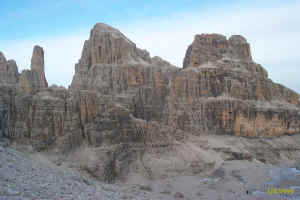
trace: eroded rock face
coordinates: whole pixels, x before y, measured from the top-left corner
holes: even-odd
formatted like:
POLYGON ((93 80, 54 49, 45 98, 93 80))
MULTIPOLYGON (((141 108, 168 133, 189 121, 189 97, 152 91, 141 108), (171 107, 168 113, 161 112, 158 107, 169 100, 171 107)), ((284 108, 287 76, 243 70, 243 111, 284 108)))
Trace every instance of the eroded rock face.
MULTIPOLYGON (((0 86, 1 120, 1 134, 21 142, 28 142, 36 149, 68 154, 71 150, 80 147, 84 149, 82 159, 78 159, 80 163, 80 168, 101 179, 112 182, 117 178, 126 178, 126 174, 133 172, 140 173, 129 166, 137 166, 150 176, 159 176, 148 167, 154 164, 144 155, 161 155, 173 148, 178 142, 183 141, 188 134, 198 135, 211 134, 226 134, 251 137, 280 136, 286 134, 295 134, 300 132, 300 120, 299 95, 293 91, 271 81, 266 70, 252 60, 250 46, 242 36, 232 36, 227 40, 225 36, 214 34, 197 35, 187 51, 182 70, 158 57, 151 58, 148 52, 139 48, 119 31, 107 25, 99 23, 91 30, 90 38, 85 42, 80 60, 75 67, 75 72, 70 89, 54 86, 48 87, 44 70, 44 53, 42 48, 37 46, 34 48, 30 70, 25 70, 19 75, 15 64, 6 60, 0 52, 0 76, 10 76, 9 80, 4 78, 0 80, 13 86, 0 86)), ((159 167, 162 172, 168 168, 167 164, 159 167)), ((183 164, 182 169, 189 168, 183 164)))

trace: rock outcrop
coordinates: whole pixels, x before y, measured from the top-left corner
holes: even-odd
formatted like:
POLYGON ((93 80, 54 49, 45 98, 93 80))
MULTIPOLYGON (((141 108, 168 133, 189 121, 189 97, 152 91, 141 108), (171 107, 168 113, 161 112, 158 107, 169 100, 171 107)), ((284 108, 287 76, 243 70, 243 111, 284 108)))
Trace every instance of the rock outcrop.
MULTIPOLYGON (((43 48, 35 46, 31 62, 31 70, 25 70, 19 75, 15 62, 6 60, 0 52, 0 74, 1 78, 0 95, 1 135, 23 143, 29 143, 37 150, 68 154, 74 149, 81 147, 85 150, 80 153, 83 159, 78 159, 79 168, 103 180, 113 182, 116 177, 125 178, 128 173, 141 173, 141 169, 148 177, 158 177, 157 173, 151 171, 152 159, 144 159, 164 155, 185 139, 187 135, 224 134, 252 137, 271 137, 289 134, 296 134, 300 132, 300 118, 299 95, 291 90, 270 80, 267 72, 263 67, 252 60, 250 46, 243 36, 232 36, 227 40, 225 36, 214 34, 197 35, 194 41, 188 48, 184 61, 183 69, 178 68, 158 57, 151 58, 148 52, 139 48, 119 31, 107 25, 99 23, 92 28, 89 40, 85 41, 81 57, 75 68, 75 73, 69 89, 55 86, 48 87, 45 76, 43 48)), ((167 170, 167 164, 159 170, 167 170)), ((189 168, 184 164, 182 169, 189 168)))

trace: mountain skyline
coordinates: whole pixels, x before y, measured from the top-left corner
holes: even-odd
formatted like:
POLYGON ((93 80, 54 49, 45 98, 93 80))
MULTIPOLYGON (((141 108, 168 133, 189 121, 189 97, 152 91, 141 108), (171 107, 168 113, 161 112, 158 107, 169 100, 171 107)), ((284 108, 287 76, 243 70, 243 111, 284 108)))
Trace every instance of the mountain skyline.
POLYGON ((74 74, 74 66, 80 57, 84 41, 89 35, 89 29, 95 22, 103 22, 115 26, 132 40, 138 47, 149 51, 151 56, 160 56, 178 67, 182 67, 184 53, 195 34, 206 33, 219 33, 228 36, 238 34, 245 36, 251 45, 252 53, 255 61, 262 64, 269 72, 270 78, 287 86, 300 93, 300 87, 298 83, 299 66, 300 60, 297 51, 300 41, 298 36, 300 32, 298 24, 300 20, 299 10, 300 3, 296 1, 265 1, 261 3, 246 1, 204 1, 200 2, 192 1, 156 3, 152 1, 148 4, 122 1, 118 4, 112 3, 101 3, 94 1, 83 2, 79 1, 72 3, 68 1, 48 2, 41 4, 36 1, 30 1, 24 6, 22 2, 18 7, 14 2, 5 3, 1 8, 1 18, 5 19, 0 29, 0 42, 1 50, 8 59, 15 59, 20 71, 29 68, 32 48, 37 44, 43 47, 45 51, 45 59, 46 75, 50 85, 55 84, 68 86, 74 74), (14 13, 10 11, 15 8, 14 13), (82 10, 81 15, 77 14, 82 10))

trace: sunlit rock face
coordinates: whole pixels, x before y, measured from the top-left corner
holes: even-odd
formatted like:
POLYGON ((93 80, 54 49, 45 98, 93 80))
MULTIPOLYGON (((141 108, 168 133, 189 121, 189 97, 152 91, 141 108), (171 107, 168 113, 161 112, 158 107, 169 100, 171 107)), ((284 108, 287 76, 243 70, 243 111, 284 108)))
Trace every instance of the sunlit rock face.
MULTIPOLYGON (((158 57, 151 57, 147 51, 140 49, 117 29, 104 24, 98 23, 91 30, 90 37, 84 44, 81 57, 75 67, 75 73, 69 89, 56 86, 49 87, 45 76, 44 51, 39 45, 34 47, 30 70, 26 70, 19 74, 15 61, 8 61, 0 52, 0 94, 1 136, 8 137, 22 143, 32 144, 35 150, 69 154, 73 149, 84 148, 93 150, 82 151, 83 159, 78 159, 81 168, 96 177, 111 182, 132 172, 138 172, 129 166, 148 168, 143 161, 144 155, 157 149, 161 152, 172 149, 175 144, 189 134, 197 135, 212 134, 226 134, 251 137, 268 137, 300 133, 300 120, 299 95, 291 90, 270 80, 267 72, 263 67, 252 60, 250 46, 243 36, 232 36, 228 39, 224 36, 217 34, 208 34, 196 35, 192 44, 188 47, 182 68, 178 68, 158 57)), ((166 165, 160 170, 168 170, 166 165)))

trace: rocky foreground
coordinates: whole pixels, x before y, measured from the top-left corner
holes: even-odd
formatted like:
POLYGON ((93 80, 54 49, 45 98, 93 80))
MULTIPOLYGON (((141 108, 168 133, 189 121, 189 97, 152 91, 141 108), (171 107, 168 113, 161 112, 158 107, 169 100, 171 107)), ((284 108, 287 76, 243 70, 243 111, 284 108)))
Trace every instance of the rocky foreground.
MULTIPOLYGON (((194 175, 186 175, 182 174, 177 176, 157 180, 147 179, 137 174, 130 174, 130 180, 126 182, 118 182, 115 184, 107 184, 87 175, 80 174, 77 170, 72 169, 63 165, 59 166, 50 161, 48 156, 44 154, 31 152, 27 149, 26 154, 12 148, 13 144, 8 145, 8 141, 0 143, 0 200, 69 200, 73 199, 92 200, 116 200, 120 199, 153 200, 170 200, 177 199, 196 200, 200 199, 206 200, 237 199, 241 200, 284 199, 300 199, 300 162, 294 162, 300 160, 300 135, 296 136, 285 136, 279 139, 256 139, 252 140, 230 136, 207 137, 198 141, 192 140, 186 145, 193 145, 200 144, 205 150, 199 157, 205 160, 210 159, 218 159, 222 160, 217 169, 209 169, 210 173, 203 174, 199 173, 200 168, 195 168, 194 175), (231 148, 242 148, 251 144, 253 145, 261 142, 267 144, 265 151, 269 151, 267 158, 272 160, 273 164, 269 164, 252 158, 252 154, 246 155, 230 152, 231 148), (292 189, 296 192, 292 194, 281 195, 277 194, 270 195, 267 191, 276 188, 284 188, 292 189), (276 154, 281 155, 276 158, 276 154)), ((24 150, 28 146, 22 146, 18 145, 18 150, 24 150)), ((174 163, 178 162, 175 158, 169 157, 174 163)), ((179 153, 190 153, 183 151, 179 153)))
MULTIPOLYGON (((66 199, 79 198, 104 199, 103 192, 108 198, 172 199, 176 198, 197 199, 215 199, 270 198, 253 194, 265 195, 264 191, 254 187, 257 182, 264 184, 270 170, 279 165, 295 165, 299 162, 300 103, 298 94, 282 85, 275 83, 269 78, 266 70, 252 59, 250 45, 243 36, 235 35, 228 38, 218 34, 206 34, 196 35, 192 44, 188 48, 181 69, 158 57, 151 57, 147 51, 139 48, 118 30, 105 24, 97 23, 91 31, 90 37, 84 44, 81 57, 75 67, 75 72, 71 85, 67 88, 54 85, 48 86, 45 72, 44 49, 38 45, 34 47, 30 68, 19 73, 16 61, 7 59, 0 51, 0 140, 9 140, 10 147, 2 148, 1 176, 4 182, 1 193, 4 198, 22 197, 29 199, 66 199), (206 185, 202 180, 215 174, 218 178, 206 185), (104 192, 104 182, 117 184, 109 187, 112 191, 104 192), (129 197, 123 196, 122 190, 128 190, 129 197), (43 182, 49 185, 42 191, 43 182), (10 149, 12 146, 25 154, 10 149), (166 189, 168 180, 172 186, 166 189), (129 184, 125 189, 121 183, 129 184), (237 170, 242 172, 232 172, 233 168, 237 170), (245 191, 248 187, 248 193, 245 197, 245 191), (249 182, 244 181, 249 175, 249 182), (250 179, 259 175, 256 180, 250 179), (10 158, 14 164, 9 164, 10 158)), ((292 181, 291 188, 300 184, 292 181)))

